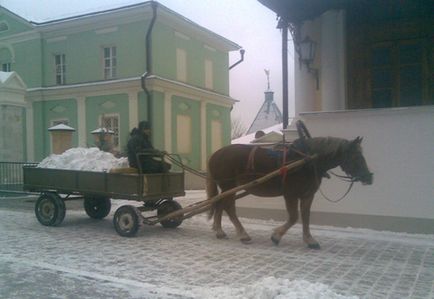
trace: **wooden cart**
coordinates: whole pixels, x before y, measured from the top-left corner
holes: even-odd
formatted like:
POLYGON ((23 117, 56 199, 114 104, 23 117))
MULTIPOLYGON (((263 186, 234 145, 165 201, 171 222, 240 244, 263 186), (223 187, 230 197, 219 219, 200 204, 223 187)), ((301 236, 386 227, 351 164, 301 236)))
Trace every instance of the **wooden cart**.
MULTIPOLYGON (((140 219, 144 219, 141 214, 143 211, 157 210, 157 218, 162 217, 183 207, 172 198, 185 195, 184 186, 184 172, 174 172, 153 174, 121 173, 100 172, 73 170, 41 168, 33 166, 24 166, 23 171, 24 190, 41 193, 35 205, 35 213, 38 220, 41 224, 49 226, 58 226, 64 219, 66 210, 64 200, 84 199, 84 209, 91 218, 102 219, 109 214, 111 207, 111 199, 125 199, 145 202, 142 208, 129 205, 121 206, 116 212, 113 220, 116 231, 123 236, 134 236, 139 228, 140 219)), ((165 227, 178 227, 182 222, 182 217, 178 217, 159 222, 165 227)))

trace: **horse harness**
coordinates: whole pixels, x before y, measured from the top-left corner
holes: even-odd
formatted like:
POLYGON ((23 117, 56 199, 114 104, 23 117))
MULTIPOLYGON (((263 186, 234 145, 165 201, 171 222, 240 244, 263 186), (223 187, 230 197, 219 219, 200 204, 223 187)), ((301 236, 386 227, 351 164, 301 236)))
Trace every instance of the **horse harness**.
MULTIPOLYGON (((283 167, 289 162, 287 161, 288 151, 291 152, 291 151, 304 158, 311 157, 306 153, 307 149, 305 141, 306 138, 310 138, 310 135, 305 134, 308 135, 298 139, 302 142, 298 145, 300 148, 295 147, 294 144, 290 144, 288 148, 285 144, 282 151, 281 176, 282 176, 282 183, 286 180, 287 170, 283 167)), ((331 199, 323 193, 323 191, 318 187, 321 194, 327 201, 335 203, 339 202, 347 196, 351 190, 354 183, 358 180, 352 177, 339 175, 331 171, 329 171, 331 174, 345 182, 349 182, 350 184, 347 190, 341 197, 336 200, 331 199)), ((253 146, 249 154, 246 166, 246 173, 256 173, 255 166, 255 156, 256 152, 260 146, 253 146)), ((331 177, 328 172, 321 174, 318 173, 318 170, 313 160, 312 160, 307 164, 313 169, 316 182, 320 187, 320 181, 319 176, 324 177, 330 179, 331 177)))

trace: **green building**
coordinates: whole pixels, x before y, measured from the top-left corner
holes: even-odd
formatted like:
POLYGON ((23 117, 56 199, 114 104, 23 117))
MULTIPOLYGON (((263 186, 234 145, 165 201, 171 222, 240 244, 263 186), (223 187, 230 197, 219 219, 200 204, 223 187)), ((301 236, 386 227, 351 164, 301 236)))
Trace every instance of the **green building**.
POLYGON ((29 21, 0 6, 0 112, 1 116, 0 161, 40 161, 52 152, 52 142, 48 128, 61 122, 76 129, 72 143, 74 147, 93 146, 95 142, 90 132, 101 126, 115 131, 114 142, 115 150, 124 152, 130 130, 141 120, 151 120, 153 128, 153 142, 155 147, 174 153, 178 153, 189 166, 205 171, 207 158, 216 149, 230 142, 230 111, 235 101, 229 95, 229 52, 239 50, 240 46, 196 24, 157 2, 146 2, 138 4, 41 23, 29 21))

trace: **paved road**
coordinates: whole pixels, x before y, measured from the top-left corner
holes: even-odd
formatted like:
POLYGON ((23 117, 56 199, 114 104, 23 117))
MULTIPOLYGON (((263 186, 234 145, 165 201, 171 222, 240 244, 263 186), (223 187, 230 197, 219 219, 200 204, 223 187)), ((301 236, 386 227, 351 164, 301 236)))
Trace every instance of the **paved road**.
POLYGON ((88 218, 81 208, 81 202, 67 202, 67 216, 60 227, 46 227, 39 224, 33 213, 34 197, 20 199, 0 198, 0 298, 189 298, 194 297, 196 287, 209 288, 228 286, 235 288, 248 285, 268 276, 293 280, 298 279, 327 284, 337 293, 368 298, 434 298, 434 236, 409 235, 361 230, 314 227, 313 232, 323 248, 318 251, 307 249, 301 240, 301 227, 297 225, 283 238, 280 246, 274 246, 269 238, 272 230, 277 224, 269 221, 242 219, 254 242, 247 246, 236 240, 232 226, 226 221, 223 226, 230 236, 229 240, 216 240, 204 216, 200 215, 186 221, 177 229, 165 229, 160 226, 144 227, 136 238, 123 238, 117 235, 111 223, 114 208, 108 218, 98 221, 88 218))

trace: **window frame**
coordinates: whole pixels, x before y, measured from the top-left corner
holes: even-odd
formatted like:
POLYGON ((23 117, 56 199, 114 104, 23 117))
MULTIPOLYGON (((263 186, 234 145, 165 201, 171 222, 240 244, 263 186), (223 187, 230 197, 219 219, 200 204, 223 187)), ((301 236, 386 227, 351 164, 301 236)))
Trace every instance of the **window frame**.
POLYGON ((371 44, 369 52, 369 85, 370 103, 373 108, 384 107, 382 106, 376 106, 374 100, 374 91, 390 90, 391 98, 391 105, 383 108, 404 107, 419 106, 429 104, 429 85, 428 78, 430 77, 425 65, 426 65, 427 53, 424 39, 414 39, 408 40, 405 39, 391 42, 380 42, 371 44), (421 79, 420 84, 420 99, 415 99, 413 105, 404 105, 402 95, 404 83, 401 73, 401 70, 407 66, 415 66, 419 68, 421 79), (409 45, 415 45, 420 47, 419 62, 404 62, 400 60, 400 50, 404 47, 409 45), (382 48, 390 50, 389 56, 390 63, 386 65, 375 65, 372 63, 374 50, 382 48), (390 87, 375 87, 374 76, 374 71, 383 71, 381 70, 390 71, 390 87))
POLYGON ((106 128, 113 131, 114 132, 113 139, 113 148, 118 151, 120 150, 121 138, 120 126, 121 122, 121 118, 119 113, 109 113, 107 114, 103 113, 105 114, 100 114, 98 119, 101 127, 106 128), (106 126, 106 122, 105 124, 103 120, 107 118, 117 118, 117 128, 109 127, 106 126))
POLYGON ((6 72, 11 72, 12 70, 11 66, 11 62, 1 62, 1 71, 6 72))
POLYGON ((102 75, 104 79, 104 80, 108 80, 117 78, 117 46, 115 45, 106 45, 101 47, 102 49, 102 75), (110 50, 109 51, 109 55, 110 56, 106 57, 106 49, 110 50), (106 66, 106 62, 108 62, 108 66, 106 66))
POLYGON ((56 53, 54 55, 55 81, 56 85, 65 85, 66 83, 66 54, 64 53, 56 53), (58 56, 60 58, 60 62, 58 64, 57 60, 58 56))

